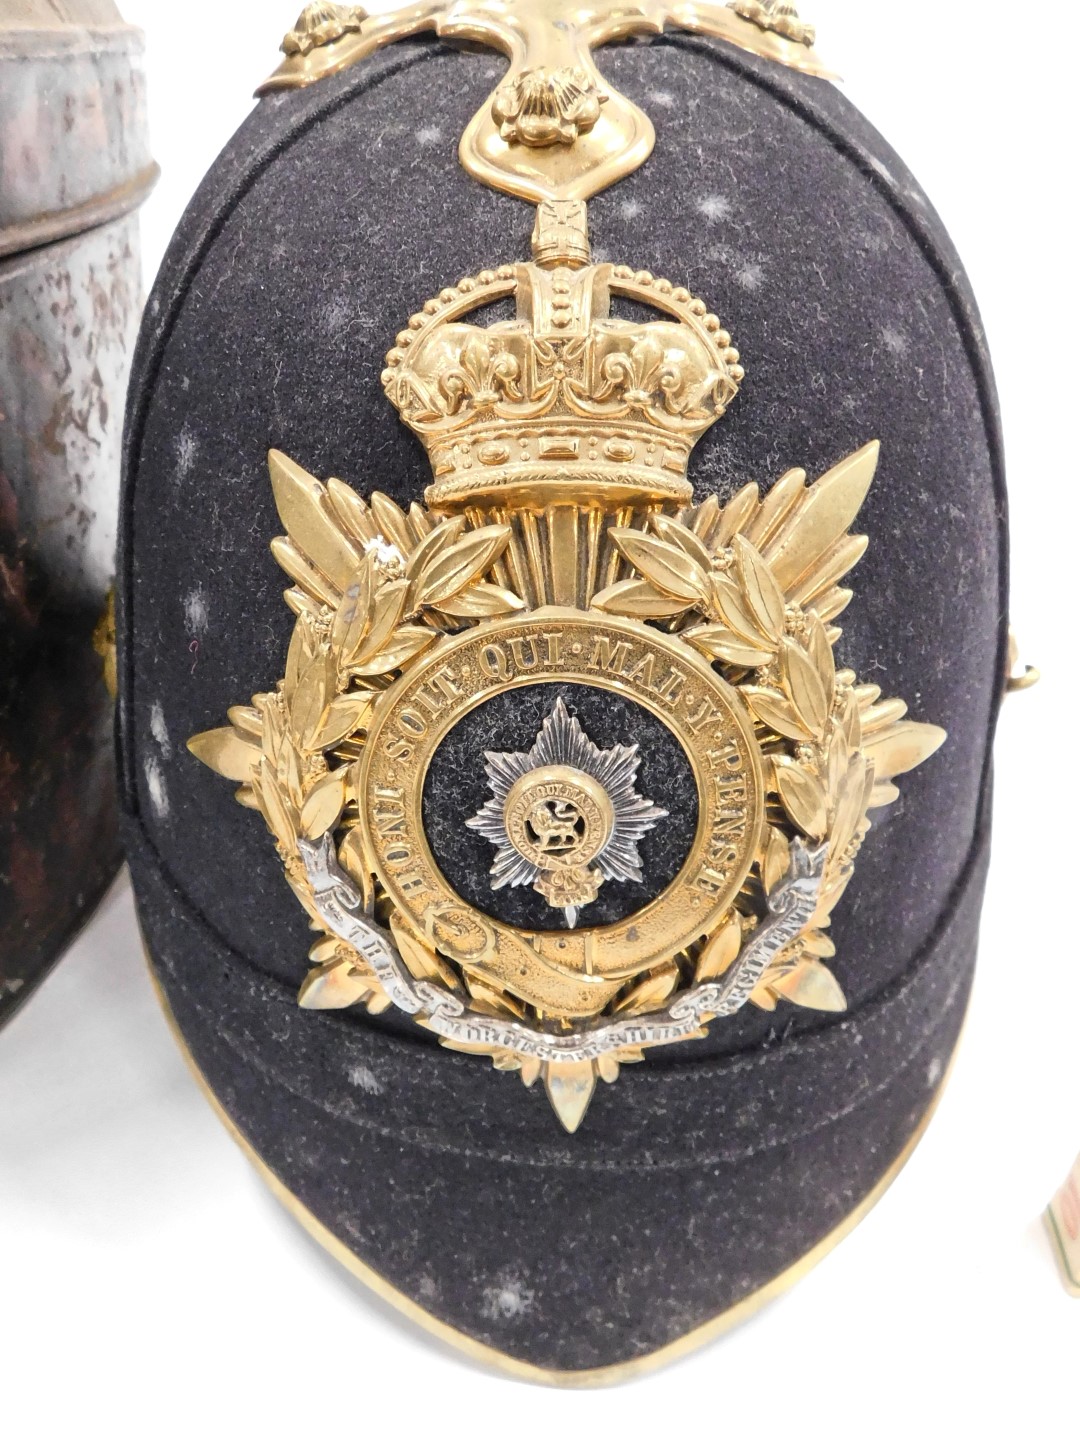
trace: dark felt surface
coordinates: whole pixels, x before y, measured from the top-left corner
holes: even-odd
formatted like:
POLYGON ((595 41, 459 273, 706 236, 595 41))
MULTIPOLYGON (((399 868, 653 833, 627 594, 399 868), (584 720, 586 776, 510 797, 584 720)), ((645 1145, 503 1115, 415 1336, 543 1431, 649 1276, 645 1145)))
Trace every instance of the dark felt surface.
POLYGON ((140 849, 132 857, 143 922, 171 1006, 202 1071, 262 1158, 324 1225, 389 1282, 464 1334, 537 1366, 573 1370, 618 1363, 651 1353, 701 1325, 774 1279, 837 1226, 886 1173, 923 1115, 945 1074, 967 1003, 986 860, 985 848, 970 873, 958 911, 937 941, 882 997, 824 1032, 703 1066, 683 1055, 670 1066, 641 1065, 598 1093, 578 1137, 563 1134, 542 1093, 443 1050, 434 1054, 337 1017, 299 1011, 291 988, 257 973, 227 949, 188 912, 140 849), (197 974, 175 941, 181 931, 199 948, 206 967, 197 974))
POLYGON ((698 826, 697 788, 685 751, 665 725, 643 707, 613 693, 579 685, 541 685, 503 693, 467 714, 444 740, 431 761, 424 789, 423 823, 434 858, 459 895, 497 919, 532 930, 564 929, 562 914, 529 886, 492 891, 489 876, 496 851, 489 841, 465 825, 491 797, 483 760, 484 751, 529 751, 558 698, 562 698, 594 744, 601 748, 639 745, 641 760, 636 791, 669 813, 637 844, 643 867, 642 882, 605 882, 596 900, 581 911, 580 926, 611 925, 645 907, 669 886, 685 864, 698 826))
POLYGON ((859 524, 872 537, 839 650, 841 660, 950 731, 950 745, 903 785, 903 801, 878 820, 836 920, 837 972, 853 1008, 845 1020, 787 1007, 770 1016, 749 1007, 692 1048, 659 1052, 603 1093, 576 1139, 553 1136, 546 1104, 479 1062, 440 1053, 402 1017, 306 1016, 292 1007, 311 937, 262 825, 182 744, 282 673, 291 619, 267 544, 279 532, 264 463, 274 444, 314 471, 412 500, 429 481, 426 459, 380 392, 381 358, 409 313, 448 281, 527 252, 530 209, 470 182, 454 159, 458 135, 501 69, 501 61, 423 43, 390 48, 349 76, 264 102, 223 156, 184 221, 149 306, 129 414, 121 626, 121 751, 130 849, 145 920, 190 1040, 235 1117, 316 1212, 422 1302, 475 1333, 498 1266, 519 1269, 525 1289, 540 1293, 542 1256, 554 1267, 549 1300, 522 1309, 512 1333, 489 1326, 494 1342, 561 1364, 638 1354, 771 1276, 821 1235, 884 1168, 923 1108, 926 1075, 950 1049, 973 948, 975 890, 962 923, 935 955, 926 948, 956 907, 972 857, 1004 664, 1004 502, 993 385, 963 272, 929 204, 899 160, 835 90, 707 42, 682 37, 603 52, 603 70, 657 119, 658 150, 645 169, 589 204, 596 255, 661 272, 706 297, 731 330, 749 371, 741 397, 696 452, 690 472, 699 489, 727 495, 751 477, 768 485, 794 463, 815 475, 874 436, 883 441, 883 463, 859 524), (693 1196, 635 1183, 632 1210, 613 1193, 504 1181, 494 1156, 505 1153, 516 1177, 540 1143, 587 1167, 617 1147, 631 1166, 658 1146, 697 1175, 693 1196), (346 1120, 366 1082, 341 1080, 344 1054, 378 1053, 380 1094, 408 1094, 433 1154, 402 1138, 395 1109, 357 1152, 346 1120), (617 1320, 606 1320, 595 1297, 627 1281, 615 1252, 554 1248, 544 1215, 572 1224, 588 1235, 612 1212, 626 1255, 650 1277, 649 1300, 629 1282, 617 1320), (485 1248, 467 1285, 448 1271, 424 1288, 441 1232, 434 1216, 474 1198, 485 1248), (789 1110, 812 1117, 817 1129, 775 1161, 698 1163, 703 1156, 763 1144, 789 1110), (944 1018, 940 993, 894 1013, 888 1001, 916 975, 956 991, 944 1018), (483 1155, 456 1156, 465 1122, 488 1135, 483 1155), (576 1285, 578 1322, 558 1337, 553 1315, 576 1285), (338 1117, 314 1124, 302 1084, 338 1117), (168 745, 149 728, 153 706, 161 705, 168 745), (704 1217, 691 1242, 685 1221, 691 1203, 704 1217), (810 1053, 834 1058, 828 1075, 806 1062, 810 1053))

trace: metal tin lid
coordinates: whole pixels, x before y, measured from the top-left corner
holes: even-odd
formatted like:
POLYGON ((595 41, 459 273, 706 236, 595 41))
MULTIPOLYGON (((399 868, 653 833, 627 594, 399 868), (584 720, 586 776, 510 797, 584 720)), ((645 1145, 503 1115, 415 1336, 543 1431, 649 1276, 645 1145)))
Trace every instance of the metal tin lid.
POLYGON ((9 0, 0 7, 0 257, 30 249, 102 224, 141 203, 159 174, 148 149, 142 31, 126 24, 110 0, 9 0))

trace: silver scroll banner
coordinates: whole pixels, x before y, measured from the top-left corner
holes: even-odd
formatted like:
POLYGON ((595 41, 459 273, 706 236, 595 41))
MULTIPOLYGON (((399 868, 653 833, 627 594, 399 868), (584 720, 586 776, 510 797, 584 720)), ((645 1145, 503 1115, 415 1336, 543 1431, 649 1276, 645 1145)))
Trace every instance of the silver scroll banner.
POLYGON ((692 1037, 713 1019, 730 1017, 745 1004, 775 956, 807 927, 816 909, 828 852, 827 843, 813 849, 798 839, 792 845, 788 874, 770 896, 768 913, 725 976, 687 991, 662 1010, 640 1017, 600 1022, 570 1035, 553 1035, 517 1021, 472 1012, 461 998, 438 983, 416 980, 402 960, 389 933, 366 916, 360 892, 338 864, 331 835, 316 843, 300 839, 299 846, 317 911, 331 932, 362 956, 395 1006, 406 1013, 423 1018, 427 1027, 444 1038, 462 1044, 490 1047, 552 1064, 591 1060, 621 1049, 660 1046, 692 1037))

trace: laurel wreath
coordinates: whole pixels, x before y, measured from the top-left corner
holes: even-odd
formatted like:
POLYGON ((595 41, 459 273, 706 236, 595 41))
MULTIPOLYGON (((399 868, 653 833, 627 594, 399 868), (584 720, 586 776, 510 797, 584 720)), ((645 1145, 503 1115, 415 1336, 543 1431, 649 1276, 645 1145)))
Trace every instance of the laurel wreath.
MULTIPOLYGON (((677 622, 681 639, 726 671, 752 712, 771 771, 769 784, 795 828, 814 843, 829 842, 829 856, 820 903, 811 928, 779 955, 750 999, 761 1008, 774 1009, 780 997, 817 1009, 842 1010, 847 1006, 842 990, 824 961, 836 953, 834 944, 823 932, 851 877, 857 853, 870 826, 867 812, 873 800, 874 764, 862 750, 862 722, 852 674, 837 674, 829 632, 819 616, 787 601, 762 554, 741 533, 711 549, 701 538, 720 514, 715 499, 699 509, 690 524, 661 515, 650 516, 651 533, 623 528, 611 532, 615 545, 642 578, 619 582, 596 597, 595 606, 612 614, 677 622)), ((761 870, 766 895, 782 880, 790 863, 790 841, 782 829, 771 823, 761 870)), ((732 932, 720 956, 709 954, 707 963, 731 964, 736 937, 732 932)))
MULTIPOLYGON (((188 746, 199 759, 241 786, 236 799, 262 815, 277 844, 288 882, 316 925, 320 925, 298 845, 340 829, 339 863, 361 890, 366 908, 374 912, 376 899, 362 844, 358 805, 360 741, 375 703, 392 679, 427 652, 442 634, 526 608, 514 592, 484 580, 507 546, 510 527, 494 525, 468 530, 462 516, 436 520, 417 505, 407 514, 385 495, 374 494, 369 505, 338 480, 325 486, 277 454, 271 465, 275 496, 290 536, 273 542, 273 554, 296 585, 285 596, 297 616, 283 679, 277 689, 229 712, 230 726, 193 737, 188 746)), ((391 1003, 357 953, 333 936, 326 936, 311 949, 315 966, 301 991, 301 1003, 315 1008, 338 1008, 362 1002, 376 1014, 391 1003)), ((395 915, 390 922, 404 957, 416 973, 461 988, 454 972, 395 915)))

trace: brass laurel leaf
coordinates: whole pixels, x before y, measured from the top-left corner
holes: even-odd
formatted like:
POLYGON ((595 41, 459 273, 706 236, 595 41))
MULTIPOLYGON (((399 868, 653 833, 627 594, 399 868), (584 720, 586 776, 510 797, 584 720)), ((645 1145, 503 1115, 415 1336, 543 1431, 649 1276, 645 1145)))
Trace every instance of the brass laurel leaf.
POLYGON ((465 528, 466 518, 458 516, 445 521, 438 525, 426 535, 410 556, 406 570, 407 579, 414 580, 440 555, 460 538, 465 528))
POLYGON ((284 704, 280 703, 278 696, 264 696, 260 707, 263 717, 263 754, 275 765, 285 738, 286 717, 284 704))
POLYGON ((828 967, 815 958, 806 956, 791 971, 777 978, 770 978, 770 987, 788 1000, 804 1008, 833 1013, 841 1013, 847 1010, 847 1000, 842 988, 828 967))
POLYGON ((334 748, 360 728, 371 709, 375 698, 373 693, 348 694, 338 697, 330 706, 315 741, 317 748, 325 751, 334 748))
POLYGON ((705 604, 709 596, 709 576, 697 562, 683 550, 656 537, 637 530, 614 527, 608 532, 617 549, 645 578, 662 591, 689 604, 705 604))
POLYGON ((791 601, 806 608, 836 588, 840 582, 854 567, 866 552, 869 544, 868 536, 848 536, 842 538, 797 587, 791 595, 791 601))
POLYGON ((301 755, 296 745, 290 743, 283 746, 278 761, 276 775, 283 794, 295 812, 303 804, 304 792, 301 755))
POLYGON ((796 711, 808 731, 817 739, 822 738, 829 716, 829 704, 822 681, 814 665, 800 646, 791 640, 785 639, 781 652, 782 663, 781 668, 784 688, 796 711))
POLYGON ((618 1079, 620 1071, 620 1061, 613 1053, 607 1053, 597 1058, 596 1065, 598 1076, 607 1084, 613 1084, 618 1079))
POLYGON ((288 608, 298 617, 305 617, 315 621, 319 620, 323 603, 314 599, 299 587, 294 586, 283 592, 283 597, 288 608))
POLYGON ((708 548, 696 533, 672 518, 661 514, 651 516, 651 524, 659 537, 687 554, 706 574, 711 568, 713 558, 708 548))
POLYGON ((383 673, 378 669, 365 671, 364 666, 369 662, 377 662, 387 642, 396 630, 402 618, 410 586, 406 579, 390 581, 381 585, 374 596, 372 620, 362 648, 352 661, 348 668, 359 673, 383 673))
POLYGON ((337 667, 333 658, 328 652, 318 654, 301 672, 290 705, 290 727, 294 741, 301 749, 310 750, 315 736, 320 729, 329 706, 336 693, 337 667))
POLYGON ((833 853, 838 857, 842 857, 851 843, 856 837, 858 829, 863 822, 873 782, 873 771, 860 754, 851 757, 842 782, 832 797, 832 804, 834 812, 830 838, 833 846, 833 853))
POLYGON ((439 607, 477 580, 481 579, 507 547, 511 533, 509 525, 494 525, 483 527, 470 533, 436 558, 417 581, 418 603, 423 606, 439 607))
POLYGON ((521 1059, 511 1051, 501 1051, 493 1056, 493 1068, 504 1073, 513 1073, 519 1071, 521 1067, 521 1059))
POLYGON ((704 627, 683 633, 686 641, 711 659, 723 661, 746 668, 757 668, 767 665, 773 658, 773 652, 753 647, 722 625, 704 627))
POLYGON ((284 796, 267 759, 263 757, 258 776, 252 782, 262 815, 278 842, 287 850, 296 850, 297 830, 294 812, 284 796))
POLYGON ((776 645, 784 634, 786 617, 784 596, 766 563, 754 546, 741 535, 734 537, 733 546, 742 590, 750 611, 762 632, 776 645))
POLYGON ((478 1008, 495 1015, 520 1019, 526 1014, 524 1005, 506 992, 470 974, 465 974, 466 986, 473 999, 479 1002, 478 1008))
POLYGON ((758 1008, 768 1012, 774 1012, 777 1008, 778 1003, 777 998, 773 993, 768 978, 757 985, 750 997, 750 1002, 758 1008))
POLYGON ((762 866, 762 876, 766 893, 770 893, 781 883, 790 868, 790 843, 786 835, 774 826, 770 826, 762 866))
POLYGON ((727 626, 738 634, 754 648, 775 652, 776 642, 762 629, 745 598, 739 585, 722 575, 713 575, 711 586, 711 609, 727 626))
POLYGON ((839 721, 847 748, 853 752, 859 750, 862 744, 862 725, 857 700, 854 694, 849 693, 845 699, 839 721))
POLYGON ((592 600, 593 607, 609 613, 642 619, 661 619, 674 618, 684 613, 691 602, 676 600, 657 590, 646 580, 634 579, 619 582, 599 592, 592 600))
POLYGON ((749 704, 757 718, 781 736, 799 741, 810 741, 813 737, 787 698, 780 692, 767 687, 741 686, 740 693, 749 704))
POLYGON ((315 624, 308 616, 301 616, 294 627, 287 656, 285 676, 285 691, 287 696, 291 696, 295 693, 301 674, 315 657, 318 647, 315 624))
POLYGON ((861 724, 864 735, 868 736, 886 729, 904 719, 908 712, 908 704, 896 698, 880 700, 861 713, 861 724))
POLYGON ((804 950, 808 955, 821 959, 828 959, 836 956, 836 944, 825 934, 819 930, 810 930, 803 935, 800 942, 804 950))
POLYGON ((300 829, 304 837, 316 841, 337 825, 345 806, 347 795, 348 767, 343 767, 322 777, 311 790, 306 799, 300 817, 300 829))
POLYGON ((380 652, 362 664, 352 667, 351 673, 363 678, 386 674, 402 667, 414 660, 434 643, 438 637, 436 632, 424 626, 407 626, 400 627, 380 652))
POLYGON ((311 970, 301 986, 298 997, 299 1007, 310 1010, 337 1010, 347 1008, 364 1000, 373 990, 373 980, 358 971, 346 960, 334 960, 318 966, 311 970))
POLYGON ((525 603, 513 591, 481 580, 440 605, 441 612, 454 618, 468 619, 495 617, 516 612, 525 609, 525 603))
POLYGON ((825 622, 833 620, 845 611, 854 597, 854 593, 851 589, 833 588, 812 602, 810 610, 825 622))
POLYGON ((681 513, 681 521, 689 526, 696 535, 708 543, 713 531, 718 523, 720 514, 720 506, 716 495, 709 495, 701 505, 681 513))
POLYGON ((809 619, 810 630, 807 651, 809 657, 817 672, 825 693, 827 707, 831 709, 835 691, 836 674, 834 653, 824 625, 818 617, 811 615, 809 619))
POLYGON ((260 746, 248 741, 231 726, 196 734, 187 743, 188 750, 201 762, 228 780, 248 784, 259 766, 262 752, 260 746))
POLYGON ((260 711, 254 706, 231 706, 227 713, 229 721, 239 734, 256 745, 261 746, 263 727, 263 719, 260 711))
POLYGON ((819 765, 830 798, 834 800, 839 795, 848 769, 851 756, 841 726, 833 724, 825 744, 823 761, 819 765))
POLYGON ((370 557, 365 557, 354 578, 344 591, 336 613, 331 633, 331 645, 338 657, 339 668, 345 670, 359 653, 369 631, 373 616, 373 565, 370 557))
POLYGON ((401 957, 415 978, 422 980, 436 980, 453 990, 460 989, 460 985, 453 971, 440 958, 433 947, 421 941, 395 910, 390 919, 390 926, 394 941, 401 957))
POLYGON ((890 781, 883 781, 874 785, 871 794, 870 809, 878 809, 887 807, 895 803, 900 797, 900 792, 898 787, 890 781))
POLYGON ((672 994, 679 981, 679 969, 673 962, 654 971, 635 987, 615 1005, 615 1014, 633 1015, 645 1013, 657 1008, 672 994))
POLYGON ((777 788, 781 801, 794 823, 810 838, 819 839, 824 836, 828 821, 828 799, 824 787, 818 778, 796 762, 783 757, 777 757, 774 763, 777 788))
POLYGON ((397 504, 381 492, 376 492, 371 495, 370 508, 380 535, 399 550, 403 558, 408 555, 414 543, 405 514, 397 504))
POLYGON ((699 956, 695 973, 695 983, 703 983, 723 975, 739 955, 742 944, 742 928, 738 915, 732 915, 707 943, 699 956))
POLYGON ((878 780, 891 780, 914 769, 937 751, 947 739, 947 732, 938 726, 904 720, 879 733, 864 737, 864 751, 871 762, 878 780))
POLYGON ((354 826, 345 836, 338 850, 339 862, 360 890, 365 908, 370 909, 374 899, 374 889, 371 870, 364 844, 361 826, 354 826))

